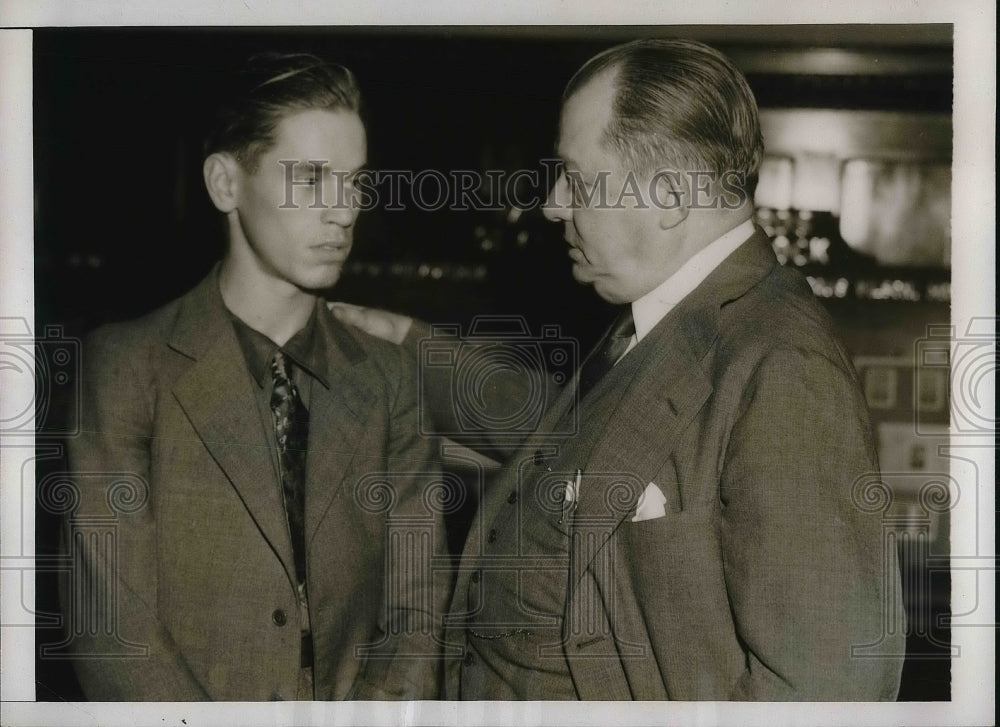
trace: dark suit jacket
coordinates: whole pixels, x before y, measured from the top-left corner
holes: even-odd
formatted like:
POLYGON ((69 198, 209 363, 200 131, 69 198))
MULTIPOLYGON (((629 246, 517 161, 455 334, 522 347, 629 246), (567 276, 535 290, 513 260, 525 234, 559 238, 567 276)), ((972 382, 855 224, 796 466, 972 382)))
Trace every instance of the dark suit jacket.
MULTIPOLYGON (((866 511, 858 479, 879 471, 867 407, 848 356, 835 338, 829 320, 798 272, 778 266, 763 235, 758 233, 723 262, 587 395, 578 434, 553 446, 538 436, 526 443, 490 486, 467 540, 449 618, 448 641, 461 646, 472 572, 488 564, 482 555, 488 530, 517 526, 518 508, 507 496, 520 482, 536 492, 582 469, 581 491, 570 549, 570 580, 561 643, 578 693, 585 700, 894 700, 904 653, 899 582, 894 545, 884 535, 880 516, 866 511), (653 482, 666 498, 664 517, 633 523, 638 497, 653 482)), ((538 432, 543 435, 574 402, 573 384, 549 410, 538 432)), ((455 658, 447 666, 446 696, 456 698, 463 664, 455 658)))
MULTIPOLYGON (((70 444, 71 467, 81 496, 69 532, 79 567, 65 594, 77 655, 109 654, 111 658, 85 658, 75 663, 86 696, 95 700, 259 700, 295 698, 300 662, 300 635, 292 551, 279 484, 251 391, 253 385, 213 273, 190 293, 141 319, 100 328, 89 337, 84 350, 83 434, 70 444), (117 516, 107 527, 114 532, 114 550, 85 535, 92 517, 117 516)), ((386 531, 403 515, 426 556, 443 545, 443 532, 425 491, 437 478, 430 442, 417 434, 415 362, 395 347, 340 325, 319 301, 317 330, 326 348, 328 389, 317 380, 312 386, 305 505, 310 616, 315 655, 316 698, 436 698, 440 663, 433 658, 432 618, 444 605, 431 591, 427 568, 402 565, 386 531), (385 658, 402 651, 425 655, 419 659, 366 659, 365 645, 385 658)))

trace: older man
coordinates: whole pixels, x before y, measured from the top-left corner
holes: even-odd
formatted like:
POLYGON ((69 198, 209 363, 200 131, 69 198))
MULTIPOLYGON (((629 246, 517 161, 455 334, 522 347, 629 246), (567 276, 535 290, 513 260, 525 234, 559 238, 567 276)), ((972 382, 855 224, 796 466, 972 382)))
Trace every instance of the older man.
MULTIPOLYGON (((864 398, 847 354, 801 275, 778 265, 763 234, 752 226, 752 197, 763 148, 755 101, 741 73, 724 56, 699 42, 640 41, 610 49, 585 63, 565 90, 557 149, 565 166, 549 197, 545 215, 563 225, 575 278, 625 310, 571 383, 549 408, 539 427, 491 483, 466 543, 449 618, 448 637, 464 654, 448 664, 446 695, 463 699, 886 700, 896 698, 902 662, 902 632, 889 618, 901 610, 895 553, 884 545, 880 520, 858 506, 866 476, 877 474, 876 452, 864 398)), ((425 391, 442 391, 427 377, 425 391)))

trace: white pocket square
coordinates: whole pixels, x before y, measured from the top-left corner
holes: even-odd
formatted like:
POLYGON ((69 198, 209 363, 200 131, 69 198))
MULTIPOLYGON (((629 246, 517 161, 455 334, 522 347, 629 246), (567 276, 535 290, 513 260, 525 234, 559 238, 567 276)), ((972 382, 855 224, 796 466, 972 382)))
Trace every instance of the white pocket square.
POLYGON ((664 506, 666 499, 659 487, 654 483, 650 482, 646 487, 639 499, 637 503, 635 516, 630 521, 637 522, 663 517, 666 515, 664 506))

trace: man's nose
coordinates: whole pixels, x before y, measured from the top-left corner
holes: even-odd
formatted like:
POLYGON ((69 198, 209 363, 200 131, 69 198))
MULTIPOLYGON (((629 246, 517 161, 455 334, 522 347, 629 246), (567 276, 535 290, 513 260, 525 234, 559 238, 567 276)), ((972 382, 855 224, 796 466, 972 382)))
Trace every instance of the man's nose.
POLYGON ((347 227, 353 224, 358 216, 359 210, 353 205, 341 203, 328 206, 324 211, 322 217, 323 222, 329 224, 335 224, 342 227, 347 227))
POLYGON ((322 214, 323 223, 335 224, 346 228, 355 222, 360 211, 357 202, 355 191, 352 185, 333 185, 331 198, 322 214))
POLYGON ((570 220, 572 216, 572 210, 568 184, 564 173, 560 175, 550 191, 546 200, 542 207, 542 212, 546 219, 553 222, 570 220))

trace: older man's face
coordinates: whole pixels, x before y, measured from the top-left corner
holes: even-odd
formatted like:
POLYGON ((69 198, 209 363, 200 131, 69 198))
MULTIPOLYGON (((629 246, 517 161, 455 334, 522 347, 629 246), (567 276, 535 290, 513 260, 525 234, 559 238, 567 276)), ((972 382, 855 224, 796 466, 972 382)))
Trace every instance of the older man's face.
POLYGON ((567 100, 562 111, 556 152, 563 162, 563 170, 549 195, 544 211, 547 219, 563 222, 575 280, 593 285, 599 296, 612 303, 630 303, 653 289, 669 276, 669 235, 661 228, 660 209, 650 201, 648 176, 636 174, 625 168, 615 153, 603 144, 602 135, 610 119, 614 94, 613 73, 605 73, 593 79, 567 100))

